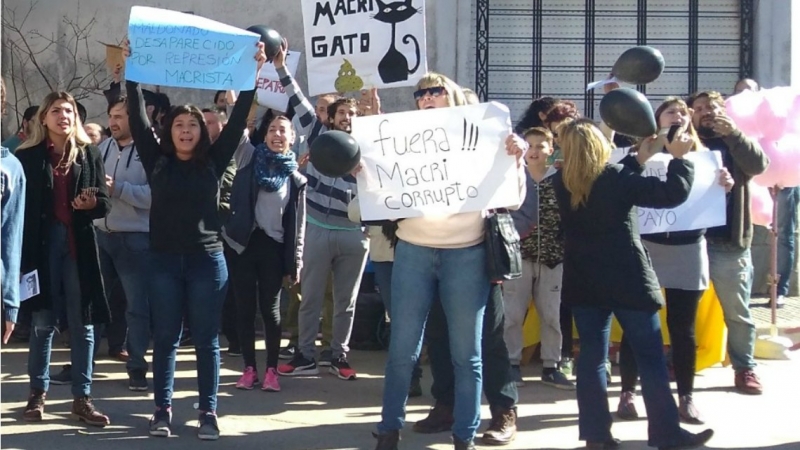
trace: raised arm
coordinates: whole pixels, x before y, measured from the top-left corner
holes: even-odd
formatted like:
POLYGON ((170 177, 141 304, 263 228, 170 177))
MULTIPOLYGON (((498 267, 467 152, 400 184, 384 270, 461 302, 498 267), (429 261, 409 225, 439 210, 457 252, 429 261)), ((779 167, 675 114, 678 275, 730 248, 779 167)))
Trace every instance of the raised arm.
POLYGON ((121 65, 117 65, 114 70, 112 76, 113 78, 108 90, 104 90, 103 93, 106 98, 107 102, 110 107, 113 101, 121 95, 121 65))
POLYGON ((230 116, 218 139, 211 146, 210 154, 218 177, 222 176, 238 147, 247 126, 247 118, 251 106, 255 97, 256 91, 255 89, 241 92, 230 116))
POLYGON ((160 145, 151 127, 150 121, 148 117, 144 100, 140 85, 136 82, 127 80, 126 83, 126 89, 128 93, 127 103, 131 135, 136 145, 136 149, 140 157, 142 164, 149 179, 160 153, 160 145))
POLYGON ((280 79, 281 83, 289 97, 289 106, 293 108, 300 124, 300 128, 296 131, 298 135, 308 135, 317 121, 318 120, 313 106, 305 96, 294 78, 285 65, 285 59, 288 52, 288 43, 285 39, 281 49, 275 57, 273 62, 280 79))
MULTIPOLYGON (((250 90, 240 92, 228 121, 220 134, 219 138, 211 145, 210 154, 218 178, 222 177, 233 156, 240 144, 244 132, 247 126, 247 119, 256 94, 256 87, 254 82, 254 87, 250 90)), ((257 80, 261 68, 266 60, 266 56, 264 52, 264 45, 261 41, 256 44, 257 50, 254 58, 257 62, 257 66, 255 79, 257 80)))
POLYGON ((687 160, 677 158, 670 161, 666 178, 663 182, 659 177, 644 177, 625 166, 620 173, 622 180, 622 192, 632 205, 659 209, 676 207, 687 200, 693 183, 694 173, 693 163, 687 160))
POLYGON ((764 152, 759 143, 747 137, 739 130, 734 130, 727 136, 722 139, 728 145, 729 151, 736 165, 741 169, 743 173, 750 177, 763 173, 769 165, 769 158, 764 152))

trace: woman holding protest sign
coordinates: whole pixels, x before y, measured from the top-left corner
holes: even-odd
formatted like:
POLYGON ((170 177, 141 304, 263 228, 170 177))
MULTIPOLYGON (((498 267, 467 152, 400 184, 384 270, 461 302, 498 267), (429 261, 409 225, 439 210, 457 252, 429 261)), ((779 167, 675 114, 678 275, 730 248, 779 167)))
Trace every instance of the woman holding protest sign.
MULTIPOLYGON (((649 254, 660 285, 664 288, 667 312, 667 324, 669 331, 672 353, 672 362, 679 395, 679 416, 683 422, 702 425, 703 421, 693 402, 692 396, 696 358, 695 322, 699 302, 709 284, 709 266, 704 229, 641 235, 649 254)), ((672 129, 679 136, 685 133, 691 136, 691 151, 707 151, 700 141, 691 119, 692 112, 682 99, 670 96, 660 105, 655 114, 662 135, 668 135, 672 129)), ((622 381, 622 389, 617 414, 621 419, 630 420, 639 418, 634 403, 638 371, 638 367, 626 335, 623 335, 620 351, 620 365, 622 381)), ((729 192, 733 186, 733 180, 729 172, 723 168, 719 175, 719 183, 729 192)), ((633 149, 648 155, 652 150, 667 152, 666 148, 649 149, 650 140, 643 140, 633 149)))
MULTIPOLYGON (((220 365, 218 331, 228 280, 228 273, 223 254, 218 209, 220 180, 233 156, 246 126, 247 116, 255 95, 255 89, 241 92, 228 122, 217 140, 211 143, 202 112, 193 105, 176 106, 167 114, 159 142, 152 133, 139 82, 126 81, 131 131, 151 187, 152 199, 150 230, 153 265, 151 289, 152 318, 154 334, 153 374, 156 411, 150 422, 150 435, 169 436, 172 414, 171 407, 177 349, 180 341, 184 308, 187 312, 197 358, 197 372, 200 411, 198 437, 204 440, 216 440, 219 436, 216 413, 220 365)), ((266 59, 263 43, 258 43, 255 53, 258 72, 266 59)), ((130 56, 130 43, 126 42, 124 48, 126 57, 130 56)))
MULTIPOLYGON (((456 449, 475 449, 473 442, 480 419, 481 377, 481 343, 484 315, 491 289, 484 244, 484 214, 480 211, 432 217, 415 217, 398 221, 397 241, 392 276, 392 297, 398 300, 391 303, 392 332, 384 386, 382 420, 378 425, 378 442, 376 450, 396 450, 405 415, 405 408, 414 365, 418 358, 426 319, 433 303, 439 297, 448 325, 448 333, 455 377, 452 431, 456 449)), ((460 87, 444 75, 429 73, 420 80, 414 95, 418 109, 444 108, 465 105, 465 99, 460 87)), ((519 168, 520 197, 524 199, 525 189, 520 161, 526 145, 520 137, 509 137, 506 147, 508 154, 516 156, 519 168)))
POLYGON ((619 164, 607 164, 613 146, 591 120, 579 119, 559 128, 560 142, 564 157, 563 169, 555 175, 554 184, 565 242, 562 300, 571 305, 580 340, 580 356, 577 369, 577 387, 580 439, 587 442, 587 448, 615 448, 620 442, 611 436, 612 419, 608 407, 605 366, 612 312, 631 339, 631 345, 642 371, 643 391, 648 414, 649 436, 648 445, 667 450, 700 446, 712 437, 712 429, 696 435, 680 428, 677 407, 670 391, 658 313, 663 301, 657 279, 639 236, 634 233, 638 217, 636 207, 667 208, 678 206, 687 199, 694 179, 693 164, 683 158, 695 144, 687 132, 664 144, 674 159, 669 164, 665 180, 641 176, 644 162, 653 154, 652 148, 661 149, 660 138, 648 137, 636 157, 629 155, 619 164))

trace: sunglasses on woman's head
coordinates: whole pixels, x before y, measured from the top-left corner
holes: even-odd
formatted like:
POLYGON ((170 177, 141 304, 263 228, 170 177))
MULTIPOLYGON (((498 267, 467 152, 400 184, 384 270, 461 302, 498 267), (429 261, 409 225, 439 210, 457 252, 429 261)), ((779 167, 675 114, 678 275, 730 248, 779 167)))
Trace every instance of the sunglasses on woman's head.
POLYGON ((429 95, 434 98, 446 94, 446 87, 438 86, 436 87, 432 87, 418 90, 414 92, 414 97, 417 101, 423 98, 427 95, 429 95))

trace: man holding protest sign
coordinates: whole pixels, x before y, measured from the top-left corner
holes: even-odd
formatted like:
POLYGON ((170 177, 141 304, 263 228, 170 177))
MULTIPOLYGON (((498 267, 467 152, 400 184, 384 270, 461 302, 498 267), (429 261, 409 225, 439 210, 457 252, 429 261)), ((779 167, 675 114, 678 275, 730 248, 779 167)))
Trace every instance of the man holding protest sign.
POLYGON ((184 309, 188 309, 190 326, 197 356, 197 376, 200 399, 199 404, 198 437, 203 440, 215 440, 220 437, 216 413, 220 366, 218 333, 228 280, 228 272, 224 257, 218 208, 220 182, 246 127, 248 113, 255 97, 255 80, 266 58, 263 45, 254 34, 205 19, 157 9, 159 21, 165 18, 187 25, 180 28, 167 22, 148 26, 145 13, 133 7, 129 35, 135 31, 145 35, 166 27, 176 32, 207 35, 220 28, 225 32, 216 32, 221 40, 199 38, 200 48, 207 42, 231 42, 242 63, 236 67, 213 68, 222 82, 217 84, 205 82, 192 87, 242 89, 227 125, 212 145, 202 112, 196 106, 186 105, 173 108, 166 118, 160 141, 152 134, 139 83, 131 79, 144 80, 165 76, 159 66, 143 67, 142 60, 157 60, 161 53, 149 48, 145 37, 136 41, 145 47, 130 49, 130 42, 126 42, 128 104, 131 130, 152 190, 151 238, 153 267, 151 284, 153 305, 159 305, 152 312, 154 335, 153 373, 156 410, 150 421, 150 435, 167 437, 171 434, 172 402, 176 354, 181 335, 184 309), (255 62, 245 60, 244 52, 256 45, 255 62), (138 71, 131 71, 133 61, 139 64, 138 71))
MULTIPOLYGON (((348 345, 353 324, 355 307, 359 286, 367 258, 368 240, 361 226, 350 221, 347 214, 347 206, 357 193, 356 179, 351 175, 340 178, 334 178, 323 175, 309 162, 306 167, 307 186, 307 224, 301 281, 301 292, 302 300, 299 311, 299 351, 289 363, 279 366, 278 373, 285 376, 310 375, 319 373, 315 356, 315 343, 328 274, 333 273, 333 295, 334 299, 333 336, 331 344, 332 359, 329 371, 344 380, 356 379, 356 372, 350 366, 347 359, 348 345)), ((298 134, 307 134, 317 126, 318 119, 311 104, 304 95, 285 65, 288 44, 285 40, 280 52, 275 56, 274 64, 300 123, 298 134)), ((351 129, 351 120, 357 113, 355 101, 340 97, 328 106, 328 128, 350 133, 351 129)))

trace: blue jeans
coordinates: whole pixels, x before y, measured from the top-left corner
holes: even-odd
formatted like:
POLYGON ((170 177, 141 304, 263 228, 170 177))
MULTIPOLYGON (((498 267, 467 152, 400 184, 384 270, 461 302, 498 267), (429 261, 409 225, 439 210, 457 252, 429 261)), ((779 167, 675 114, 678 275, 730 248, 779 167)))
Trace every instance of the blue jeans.
POLYGON ((152 273, 150 285, 151 313, 154 337, 153 364, 154 398, 156 406, 160 408, 170 406, 173 390, 177 351, 181 337, 184 309, 188 312, 189 327, 195 347, 199 402, 199 410, 209 412, 216 412, 220 365, 220 357, 218 336, 222 309, 228 287, 228 271, 222 251, 213 253, 200 252, 188 254, 172 254, 152 252, 152 273))
POLYGON ((49 270, 50 280, 40 279, 40 283, 50 283, 52 309, 33 312, 28 361, 28 370, 31 388, 48 391, 50 378, 49 373, 52 340, 58 324, 58 318, 65 313, 70 331, 70 355, 72 367, 72 393, 74 397, 89 396, 91 392, 92 374, 92 358, 94 343, 94 328, 92 324, 83 324, 82 301, 77 262, 70 254, 66 227, 58 222, 50 226, 49 270))
POLYGON ((778 213, 777 224, 778 240, 777 271, 779 275, 779 280, 777 286, 777 295, 782 296, 788 296, 791 275, 795 266, 795 256, 796 252, 795 241, 795 234, 798 228, 798 203, 800 203, 800 187, 794 187, 781 189, 778 194, 778 213))
POLYGON ((619 322, 631 346, 641 374, 642 392, 647 412, 648 426, 648 445, 653 447, 673 445, 679 441, 683 432, 680 428, 677 407, 671 394, 658 313, 625 309, 607 309, 588 307, 573 307, 572 310, 580 341, 580 355, 577 362, 577 394, 579 410, 579 439, 591 442, 606 442, 612 438, 611 431, 612 418, 609 410, 605 362, 608 357, 609 338, 612 312, 619 322))
POLYGON ((125 320, 127 328, 126 346, 129 356, 126 366, 128 373, 147 374, 148 365, 144 358, 149 346, 151 334, 150 313, 148 294, 148 285, 150 281, 150 252, 149 233, 130 232, 110 233, 98 230, 97 235, 101 271, 110 305, 113 288, 117 283, 121 283, 127 302, 125 309, 125 320))
POLYGON ((750 249, 743 249, 724 243, 709 242, 708 249, 710 277, 719 300, 723 311, 725 323, 728 329, 728 337, 727 346, 733 368, 737 371, 756 367, 753 355, 756 336, 756 328, 749 309, 751 290, 754 274, 750 249))
POLYGON ((391 302, 392 334, 385 373, 382 420, 377 426, 380 433, 402 429, 405 419, 405 407, 413 369, 419 358, 426 319, 435 298, 439 296, 448 323, 452 359, 455 375, 455 397, 453 435, 464 442, 474 439, 479 423, 482 380, 481 341, 484 311, 489 295, 490 286, 485 264, 486 258, 484 244, 458 249, 438 249, 414 245, 400 240, 396 247, 392 278, 392 296, 399 301, 391 302))

